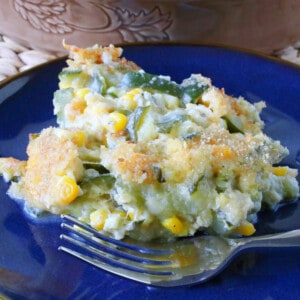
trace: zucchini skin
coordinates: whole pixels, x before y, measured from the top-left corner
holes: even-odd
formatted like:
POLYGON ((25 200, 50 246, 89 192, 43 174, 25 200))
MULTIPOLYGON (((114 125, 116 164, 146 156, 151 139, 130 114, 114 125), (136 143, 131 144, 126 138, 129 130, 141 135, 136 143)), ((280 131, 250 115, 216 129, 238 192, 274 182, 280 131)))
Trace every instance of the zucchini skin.
POLYGON ((184 107, 188 103, 197 103, 199 99, 203 93, 208 87, 208 85, 204 85, 198 82, 189 84, 184 86, 173 81, 167 79, 161 76, 154 75, 146 72, 136 71, 138 72, 130 72, 125 75, 121 82, 121 86, 129 89, 138 88, 151 92, 158 92, 168 94, 176 97, 181 100, 181 106, 184 107))

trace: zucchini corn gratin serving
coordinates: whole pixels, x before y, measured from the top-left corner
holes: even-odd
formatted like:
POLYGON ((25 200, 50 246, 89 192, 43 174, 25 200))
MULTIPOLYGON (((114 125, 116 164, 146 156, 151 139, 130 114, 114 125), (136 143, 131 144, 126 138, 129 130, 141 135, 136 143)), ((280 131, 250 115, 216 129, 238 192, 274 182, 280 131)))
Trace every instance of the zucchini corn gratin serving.
POLYGON ((263 133, 263 123, 259 115, 265 104, 261 102, 253 105, 241 97, 235 98, 226 94, 224 90, 213 86, 210 80, 199 74, 193 74, 179 84, 164 76, 147 73, 134 63, 121 58, 122 49, 113 46, 105 47, 94 46, 86 49, 65 45, 70 53, 67 65, 59 75, 59 88, 54 94, 54 113, 57 117, 58 127, 47 128, 38 133, 31 134, 27 150, 28 160, 22 161, 12 158, 0 158, 0 172, 6 181, 12 181, 8 193, 12 198, 25 200, 25 210, 37 214, 44 211, 72 214, 97 229, 118 239, 128 236, 143 240, 189 236, 199 231, 223 235, 252 235, 255 231, 256 215, 263 205, 272 208, 279 202, 298 198, 297 170, 277 165, 289 152, 286 148, 263 133))

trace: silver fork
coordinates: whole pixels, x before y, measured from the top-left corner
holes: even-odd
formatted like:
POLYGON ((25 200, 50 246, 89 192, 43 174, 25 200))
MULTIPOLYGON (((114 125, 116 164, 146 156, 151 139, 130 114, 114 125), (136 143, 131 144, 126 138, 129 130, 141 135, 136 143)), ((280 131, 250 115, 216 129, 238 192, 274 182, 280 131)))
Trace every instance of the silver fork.
POLYGON ((119 241, 104 235, 73 217, 68 215, 62 215, 63 221, 61 225, 68 234, 61 234, 60 238, 66 242, 69 246, 60 246, 59 249, 87 262, 99 268, 126 278, 149 285, 166 287, 177 286, 190 285, 206 281, 221 272, 232 260, 236 256, 242 251, 252 248, 265 247, 300 247, 300 229, 268 235, 245 238, 228 239, 215 236, 208 236, 204 235, 192 238, 180 239, 168 242, 151 242, 153 243, 139 242, 128 239, 119 241))

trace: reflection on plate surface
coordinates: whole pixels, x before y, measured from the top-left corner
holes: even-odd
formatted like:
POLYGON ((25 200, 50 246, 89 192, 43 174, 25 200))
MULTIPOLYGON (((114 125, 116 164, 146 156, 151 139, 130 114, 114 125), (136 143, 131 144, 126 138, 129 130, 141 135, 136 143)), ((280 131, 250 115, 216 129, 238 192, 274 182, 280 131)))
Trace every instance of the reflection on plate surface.
MULTIPOLYGON (((300 296, 300 289, 298 285, 300 278, 300 249, 276 249, 245 253, 238 258, 221 274, 209 282, 192 288, 188 287, 177 289, 163 289, 144 286, 104 272, 57 250, 59 244, 60 226, 58 216, 51 216, 40 222, 25 216, 20 205, 10 199, 6 194, 8 185, 0 179, 0 292, 13 299, 132 299, 148 299, 164 297, 166 299, 193 299, 197 298, 212 299, 285 299, 289 296, 300 296)), ((262 115, 266 124, 265 131, 271 136, 279 140, 290 149, 290 154, 284 162, 300 169, 300 68, 254 54, 219 47, 194 45, 153 45, 124 46, 124 57, 133 60, 149 72, 160 74, 170 74, 175 81, 180 81, 191 73, 199 73, 212 78, 214 86, 225 87, 227 94, 240 95, 253 102, 264 100, 268 106, 262 115)), ((0 87, 0 156, 13 156, 24 160, 29 132, 37 132, 48 125, 55 125, 55 119, 53 115, 52 96, 57 87, 57 76, 64 64, 64 60, 58 60, 21 75, 0 87)), ((259 234, 276 232, 300 228, 300 206, 297 202, 290 205, 282 207, 275 212, 260 212, 257 228, 259 234)))

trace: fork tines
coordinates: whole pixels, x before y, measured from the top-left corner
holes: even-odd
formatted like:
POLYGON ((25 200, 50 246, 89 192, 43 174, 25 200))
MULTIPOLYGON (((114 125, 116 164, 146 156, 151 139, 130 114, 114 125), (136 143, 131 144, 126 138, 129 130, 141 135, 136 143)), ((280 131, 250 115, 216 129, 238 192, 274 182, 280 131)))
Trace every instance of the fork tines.
POLYGON ((173 251, 169 249, 157 249, 142 245, 136 242, 132 243, 114 239, 99 232, 88 225, 69 215, 62 215, 63 222, 61 225, 64 230, 66 230, 66 234, 63 234, 59 237, 70 245, 68 246, 60 246, 59 249, 85 261, 95 266, 115 274, 138 281, 145 282, 145 277, 149 277, 149 284, 153 279, 164 280, 173 275, 171 268, 173 263, 170 257, 173 251))

